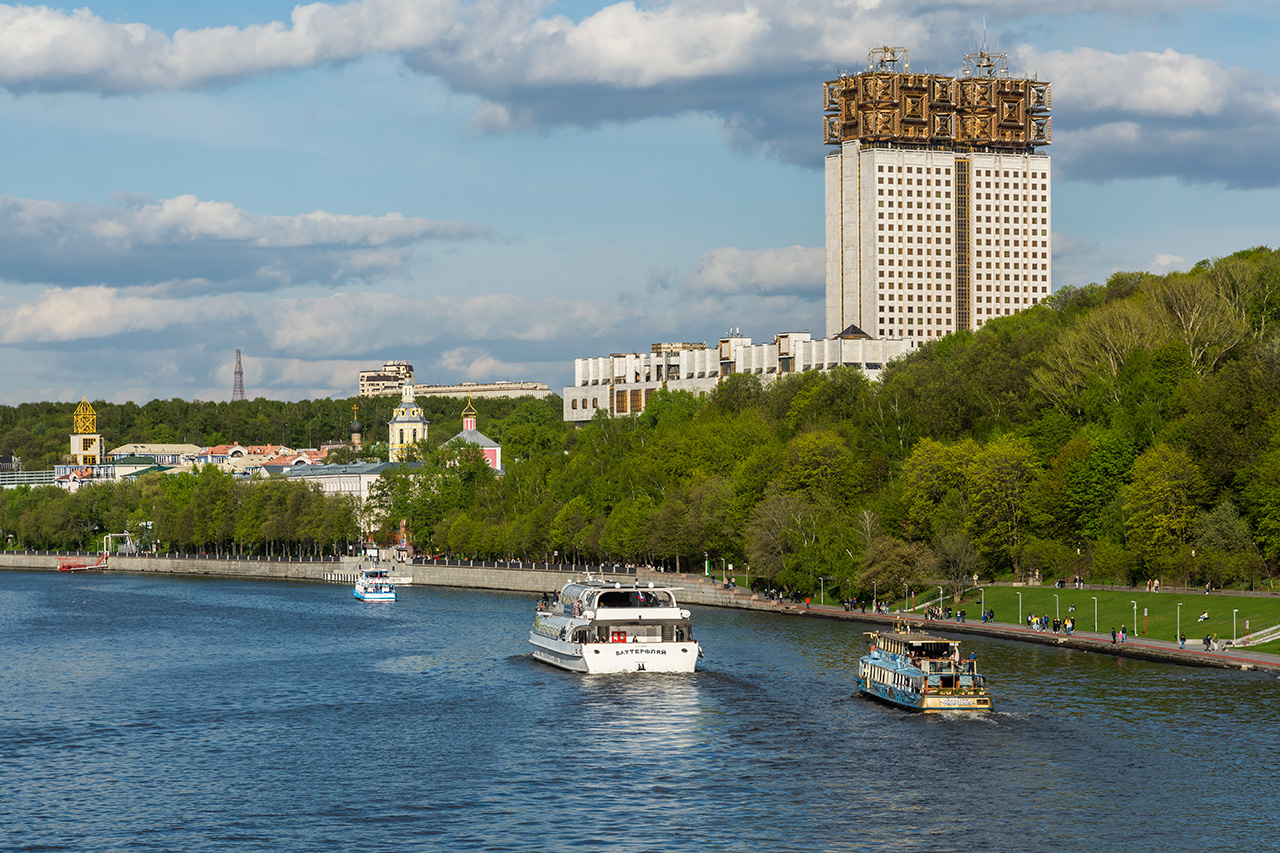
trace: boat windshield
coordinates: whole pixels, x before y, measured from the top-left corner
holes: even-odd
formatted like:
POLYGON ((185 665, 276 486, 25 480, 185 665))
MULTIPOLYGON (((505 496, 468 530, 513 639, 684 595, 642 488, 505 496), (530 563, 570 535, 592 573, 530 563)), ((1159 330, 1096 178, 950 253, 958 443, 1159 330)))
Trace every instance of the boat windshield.
POLYGON ((599 593, 596 603, 597 608, 637 608, 671 606, 671 594, 664 590, 628 589, 620 590, 606 590, 599 593))

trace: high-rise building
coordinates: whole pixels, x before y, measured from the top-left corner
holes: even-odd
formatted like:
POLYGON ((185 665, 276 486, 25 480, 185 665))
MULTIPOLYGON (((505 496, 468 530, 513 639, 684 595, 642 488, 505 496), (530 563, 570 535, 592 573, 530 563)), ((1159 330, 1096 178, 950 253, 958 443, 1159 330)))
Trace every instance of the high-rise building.
POLYGON ((866 72, 845 75, 824 84, 824 142, 838 147, 826 156, 826 336, 834 337, 853 325, 877 338, 930 339, 961 329, 976 329, 993 317, 1016 313, 1047 298, 1051 291, 1050 159, 1036 149, 1051 142, 1050 84, 1009 75, 1004 55, 983 52, 966 56, 961 77, 912 73, 905 47, 873 48, 866 72))

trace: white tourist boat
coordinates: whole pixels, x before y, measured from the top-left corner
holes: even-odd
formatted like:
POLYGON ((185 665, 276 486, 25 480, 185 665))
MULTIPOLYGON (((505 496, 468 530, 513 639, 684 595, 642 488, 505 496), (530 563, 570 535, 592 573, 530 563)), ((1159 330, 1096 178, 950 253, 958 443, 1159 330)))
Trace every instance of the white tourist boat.
POLYGON ((394 585, 391 582, 386 570, 370 566, 362 569, 355 585, 353 593, 355 598, 365 601, 395 601, 397 597, 394 585))
POLYGON ((589 580, 567 583, 559 593, 539 603, 530 639, 535 659, 569 670, 589 673, 644 672, 693 672, 702 650, 693 638, 689 610, 678 607, 673 588, 589 580))

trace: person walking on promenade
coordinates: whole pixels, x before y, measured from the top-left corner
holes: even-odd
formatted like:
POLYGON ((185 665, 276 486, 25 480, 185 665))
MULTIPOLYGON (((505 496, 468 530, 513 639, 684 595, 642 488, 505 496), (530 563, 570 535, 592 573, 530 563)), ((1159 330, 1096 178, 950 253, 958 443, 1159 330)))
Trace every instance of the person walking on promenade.
POLYGON ((1112 628, 1111 633, 1112 644, 1116 644, 1117 640, 1117 633, 1115 629, 1116 628, 1112 628))
POLYGON ((1186 639, 1185 632, 1180 634, 1179 642, 1180 642, 1180 650, 1185 650, 1185 645, 1186 639))
POLYGON ((1126 626, 1122 624, 1120 631, 1120 642, 1125 644, 1126 640, 1126 626))

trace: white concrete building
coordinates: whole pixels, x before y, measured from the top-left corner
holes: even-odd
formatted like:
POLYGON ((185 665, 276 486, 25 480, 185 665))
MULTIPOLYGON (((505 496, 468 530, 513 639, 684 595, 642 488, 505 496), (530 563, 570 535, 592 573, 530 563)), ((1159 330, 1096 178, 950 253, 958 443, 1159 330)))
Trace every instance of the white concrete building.
POLYGON ((487 383, 465 382, 447 385, 416 384, 414 392, 416 396, 444 396, 462 398, 495 398, 508 397, 512 398, 527 397, 541 398, 552 396, 554 392, 545 383, 535 382, 502 380, 487 383))
POLYGON ((993 317, 1016 313, 1047 298, 1051 292, 1050 164, 1048 155, 989 152, 960 153, 937 150, 865 146, 856 140, 846 142, 826 157, 827 333, 830 337, 853 324, 876 336, 929 340, 960 329, 974 330, 993 317))
POLYGON ((723 337, 713 349, 701 344, 654 344, 650 353, 620 353, 607 356, 574 359, 575 383, 563 389, 563 416, 567 422, 588 422, 599 409, 607 410, 612 416, 642 413, 654 391, 662 387, 702 394, 709 393, 722 379, 736 373, 756 373, 766 384, 785 374, 845 366, 859 367, 875 382, 886 363, 915 347, 913 341, 872 339, 851 329, 846 336, 816 340, 808 333, 786 333, 765 344, 753 344, 750 338, 734 335, 723 337))
POLYGON ((975 330, 994 317, 1017 313, 1046 299, 1052 291, 1051 169, 1049 156, 1036 151, 1051 140, 1050 84, 1008 74, 1004 55, 982 52, 966 56, 961 76, 912 73, 906 48, 885 46, 870 51, 867 71, 843 76, 824 85, 825 142, 836 147, 825 160, 826 290, 826 327, 829 338, 854 325, 874 336, 928 341, 958 330, 975 330))

